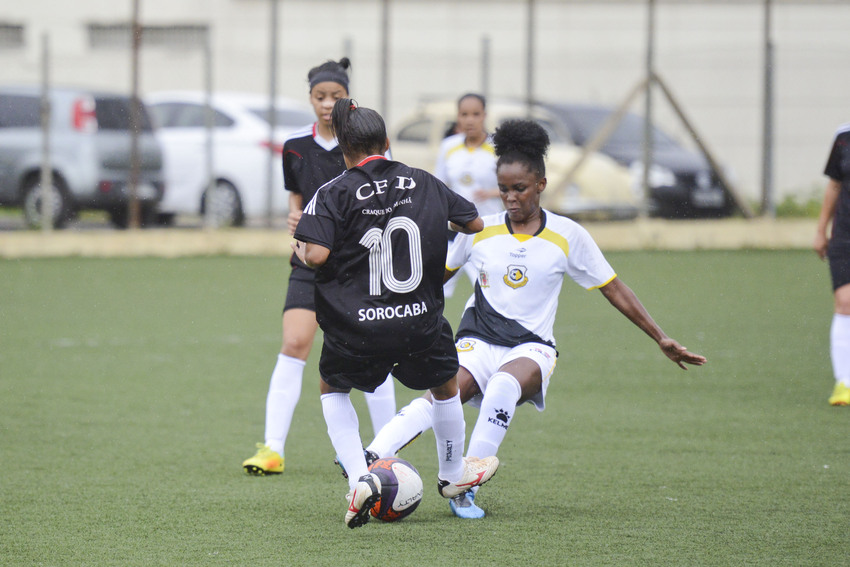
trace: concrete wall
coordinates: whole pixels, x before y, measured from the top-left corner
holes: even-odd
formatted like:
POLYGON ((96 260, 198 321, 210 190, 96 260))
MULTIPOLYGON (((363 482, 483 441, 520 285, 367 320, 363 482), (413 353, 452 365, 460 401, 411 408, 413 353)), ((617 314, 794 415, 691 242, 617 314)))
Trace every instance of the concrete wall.
MULTIPOLYGON (((763 0, 657 0, 657 68, 703 136, 750 199, 759 200, 761 184, 763 0)), ((467 90, 481 90, 481 39, 489 38, 491 53, 490 96, 526 96, 526 2, 522 0, 391 0, 390 5, 390 78, 387 114, 391 126, 413 110, 422 96, 455 96, 467 90)), ((808 198, 824 186, 822 171, 835 127, 850 120, 848 105, 850 46, 850 3, 841 1, 773 0, 776 83, 775 178, 778 192, 808 198)), ((542 99, 618 103, 644 74, 647 9, 643 0, 536 0, 534 95, 542 99)), ((5 4, 0 23, 23 24, 27 40, 22 49, 0 49, 2 82, 38 82, 41 34, 49 33, 53 49, 52 72, 55 82, 130 90, 129 50, 96 50, 89 47, 87 24, 128 23, 131 13, 131 0, 30 0, 5 4)), ((352 93, 365 106, 380 107, 380 0, 281 0, 280 5, 278 92, 296 98, 307 97, 306 70, 326 59, 349 54, 354 62, 352 93)), ((269 0, 141 0, 144 25, 194 24, 209 25, 213 36, 215 89, 268 91, 269 0)), ((141 57, 143 91, 203 87, 202 56, 196 49, 148 47, 141 57)), ((659 95, 656 105, 658 122, 675 136, 686 139, 686 132, 659 95)))

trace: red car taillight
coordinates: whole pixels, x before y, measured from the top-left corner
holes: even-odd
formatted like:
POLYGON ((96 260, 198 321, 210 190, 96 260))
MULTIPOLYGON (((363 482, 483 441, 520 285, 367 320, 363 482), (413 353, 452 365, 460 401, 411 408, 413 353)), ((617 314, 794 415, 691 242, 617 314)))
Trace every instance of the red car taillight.
POLYGON ((72 109, 72 125, 75 130, 81 132, 93 132, 97 130, 97 121, 95 111, 95 103, 93 99, 89 97, 83 97, 75 100, 72 109))

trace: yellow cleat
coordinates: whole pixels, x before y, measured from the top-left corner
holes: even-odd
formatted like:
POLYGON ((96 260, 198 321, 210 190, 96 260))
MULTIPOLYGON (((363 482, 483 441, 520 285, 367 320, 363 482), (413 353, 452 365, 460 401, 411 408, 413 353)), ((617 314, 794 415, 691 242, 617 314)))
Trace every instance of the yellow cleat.
POLYGON ((841 382, 837 382, 830 398, 829 399, 829 404, 833 406, 846 406, 850 405, 850 388, 841 382))
POLYGON ((250 475, 260 476, 276 474, 282 473, 284 469, 284 458, 278 453, 262 443, 256 443, 257 453, 252 457, 244 461, 242 466, 246 473, 250 475))

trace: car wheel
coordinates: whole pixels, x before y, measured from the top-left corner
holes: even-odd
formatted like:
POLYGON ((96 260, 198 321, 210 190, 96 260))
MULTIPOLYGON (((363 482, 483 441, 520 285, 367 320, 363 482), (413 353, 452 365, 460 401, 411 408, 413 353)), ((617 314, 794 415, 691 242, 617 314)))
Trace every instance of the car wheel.
POLYGON ((208 189, 203 193, 201 208, 205 223, 217 227, 240 226, 244 225, 244 215, 239 193, 235 186, 225 180, 218 180, 212 190, 208 189))
MULTIPOLYGON (((42 188, 39 177, 33 177, 27 181, 23 191, 23 213, 27 226, 34 229, 41 228, 43 223, 42 212, 42 188)), ((73 208, 68 195, 60 179, 55 177, 51 186, 52 206, 52 225, 55 229, 64 227, 73 215, 73 208)))

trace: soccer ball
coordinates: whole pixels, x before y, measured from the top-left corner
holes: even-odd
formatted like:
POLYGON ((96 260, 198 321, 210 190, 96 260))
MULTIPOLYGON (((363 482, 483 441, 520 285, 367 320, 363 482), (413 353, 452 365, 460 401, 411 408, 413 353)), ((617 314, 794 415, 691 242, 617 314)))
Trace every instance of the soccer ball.
POLYGON ((386 522, 393 522, 409 516, 418 506, 423 494, 423 483, 418 471, 407 461, 392 457, 377 460, 369 466, 369 471, 377 476, 381 483, 381 499, 372 508, 370 512, 373 517, 386 522))

